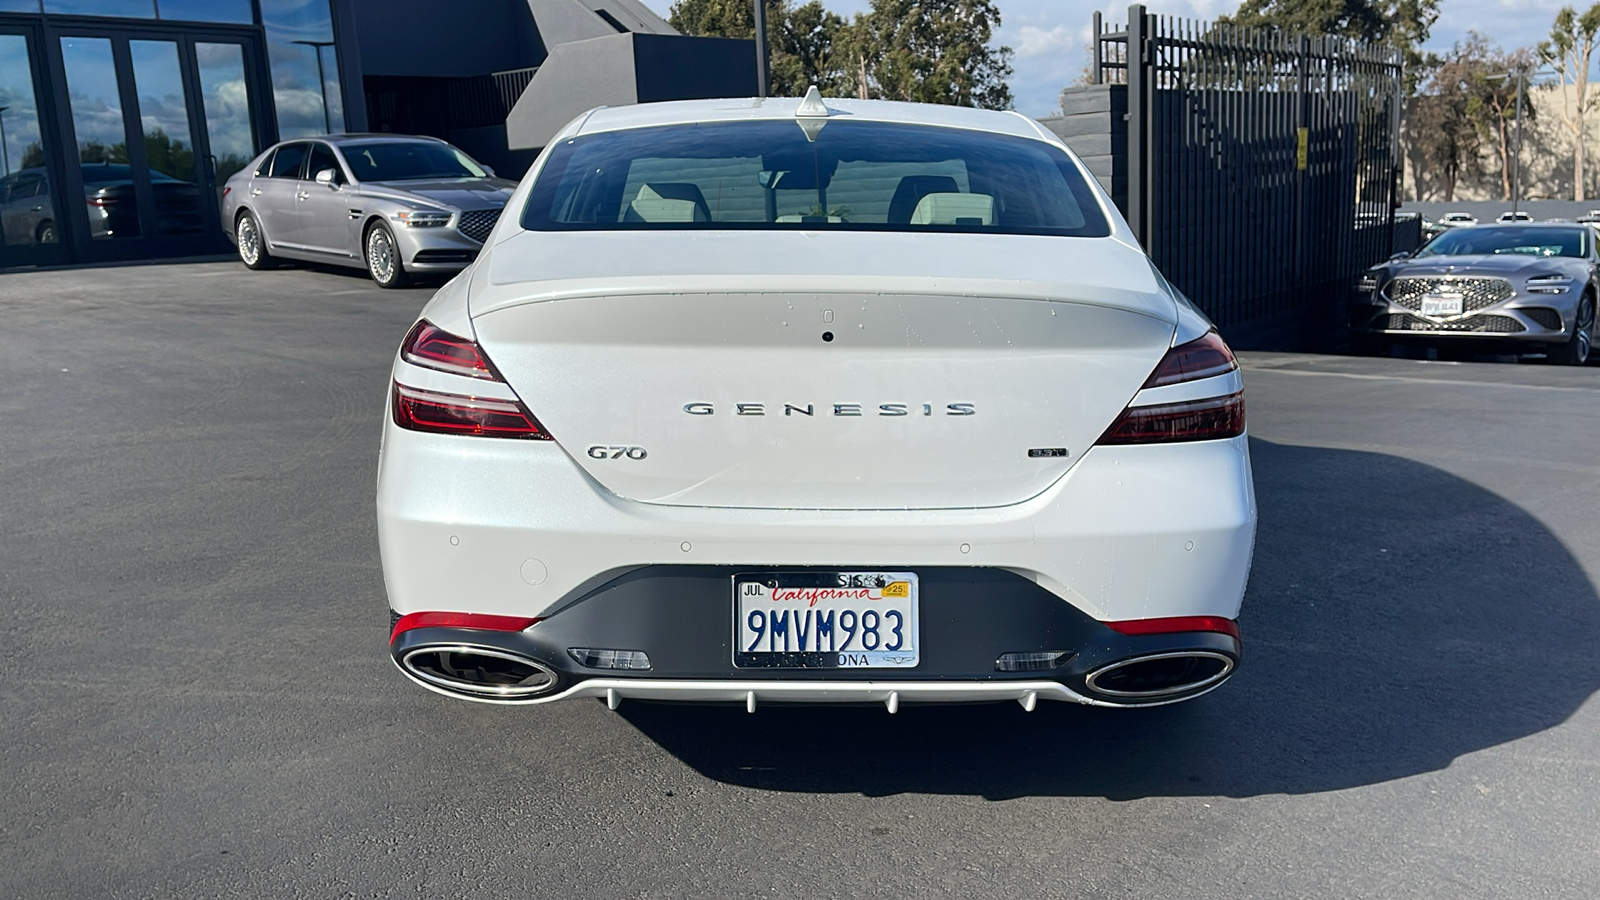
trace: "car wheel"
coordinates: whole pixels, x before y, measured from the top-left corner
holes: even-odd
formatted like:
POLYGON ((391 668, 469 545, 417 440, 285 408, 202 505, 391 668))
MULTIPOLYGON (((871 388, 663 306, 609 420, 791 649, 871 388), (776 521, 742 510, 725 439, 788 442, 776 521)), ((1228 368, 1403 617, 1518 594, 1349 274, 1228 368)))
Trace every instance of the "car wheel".
POLYGON ((397 288, 406 286, 409 282, 409 277, 403 266, 395 239, 386 224, 380 221, 369 227, 364 243, 367 268, 372 279, 380 288, 397 288))
POLYGON ((40 245, 57 243, 58 240, 54 221, 49 220, 40 223, 36 230, 35 237, 36 244, 40 245))
POLYGON ((251 211, 244 211, 238 216, 235 227, 235 235, 240 259, 246 267, 256 271, 273 268, 277 261, 270 255, 259 223, 251 211))
POLYGON ((1591 294, 1585 294, 1580 300, 1572 335, 1567 342, 1548 355, 1549 362, 1565 365, 1586 365, 1592 354, 1592 346, 1596 312, 1595 297, 1591 294))

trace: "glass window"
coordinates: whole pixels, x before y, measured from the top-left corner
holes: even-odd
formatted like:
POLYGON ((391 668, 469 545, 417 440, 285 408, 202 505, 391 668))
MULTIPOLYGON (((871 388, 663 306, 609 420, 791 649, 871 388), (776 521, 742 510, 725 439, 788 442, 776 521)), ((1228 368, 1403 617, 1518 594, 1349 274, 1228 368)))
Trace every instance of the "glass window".
POLYGON ((270 173, 270 177, 299 178, 302 164, 309 148, 307 143, 292 143, 279 147, 273 159, 270 173))
POLYGON ((172 41, 130 40, 129 45, 140 115, 144 149, 154 202, 154 232, 161 234, 198 233, 204 229, 193 139, 180 67, 178 45, 172 41))
POLYGON ((268 152, 262 159, 253 174, 256 177, 267 177, 275 158, 275 152, 268 152))
POLYGON ((310 164, 306 169, 304 177, 308 180, 314 180, 318 172, 327 169, 332 169, 335 173, 334 183, 341 184, 345 182, 342 169, 334 152, 328 145, 319 142, 312 145, 310 164))
POLYGON ((463 153, 446 144, 420 141, 389 141, 345 145, 344 154, 357 181, 382 181, 487 177, 487 172, 463 153))
POLYGON ((155 0, 44 0, 44 9, 45 13, 78 15, 141 18, 155 18, 155 0))
POLYGON ((247 165, 255 155, 257 146, 251 115, 249 82, 245 73, 243 48, 240 44, 196 42, 195 49, 206 129, 216 182, 219 186, 247 165))
POLYGON ((280 136, 287 138, 345 131, 337 57, 335 50, 329 0, 260 0, 261 16, 266 37, 280 136))
POLYGON ((91 235, 96 241, 139 237, 140 227, 137 200, 127 154, 129 139, 121 104, 110 39, 100 38, 63 38, 61 47, 80 169, 84 180, 91 235))
POLYGON ((0 245, 10 248, 59 243, 58 219, 50 189, 43 136, 40 130, 28 43, 22 35, 0 33, 0 117, 0 245))
POLYGON ((805 129, 792 121, 737 122, 635 129, 578 137, 558 145, 539 177, 524 214, 523 226, 534 230, 608 230, 642 228, 782 228, 1105 236, 1111 232, 1089 185, 1064 151, 1042 141, 968 130, 903 124, 833 120, 805 129))
POLYGON ((159 19, 166 20, 254 24, 250 0, 159 0, 159 19))

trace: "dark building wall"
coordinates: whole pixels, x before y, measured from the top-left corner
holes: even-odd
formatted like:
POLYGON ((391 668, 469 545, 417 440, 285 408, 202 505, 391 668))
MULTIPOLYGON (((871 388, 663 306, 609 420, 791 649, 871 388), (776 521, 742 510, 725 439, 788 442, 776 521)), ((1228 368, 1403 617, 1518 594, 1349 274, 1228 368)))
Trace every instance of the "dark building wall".
POLYGON ((547 55, 526 0, 467 0, 455 4, 434 0, 351 0, 362 69, 365 75, 456 78, 539 65, 547 55))
POLYGON ((753 97, 757 89, 757 76, 754 44, 751 40, 634 34, 636 90, 638 102, 729 97, 753 97))

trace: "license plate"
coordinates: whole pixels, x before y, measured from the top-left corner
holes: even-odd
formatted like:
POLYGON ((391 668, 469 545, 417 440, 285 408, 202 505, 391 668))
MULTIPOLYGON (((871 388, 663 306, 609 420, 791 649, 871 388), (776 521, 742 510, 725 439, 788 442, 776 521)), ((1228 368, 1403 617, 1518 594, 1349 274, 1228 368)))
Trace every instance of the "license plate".
POLYGON ((1421 313, 1430 316, 1459 315, 1463 312, 1463 295, 1448 293, 1423 295, 1421 313))
POLYGON ((735 666, 745 668, 914 668, 919 662, 918 580, 915 573, 898 571, 747 573, 734 576, 735 612, 735 666))

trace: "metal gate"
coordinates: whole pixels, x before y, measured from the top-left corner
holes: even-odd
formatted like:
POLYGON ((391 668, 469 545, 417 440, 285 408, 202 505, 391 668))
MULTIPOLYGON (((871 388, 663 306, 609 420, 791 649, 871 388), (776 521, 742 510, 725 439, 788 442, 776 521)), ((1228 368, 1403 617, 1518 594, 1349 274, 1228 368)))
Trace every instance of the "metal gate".
POLYGON ((1126 29, 1110 30, 1095 13, 1093 82, 1123 87, 1126 93, 1125 196, 1119 198, 1129 222, 1161 270, 1239 343, 1283 343, 1287 329, 1299 333, 1287 343, 1332 338, 1352 279, 1392 252, 1402 65, 1397 50, 1333 37, 1309 37, 1154 15, 1134 4, 1126 29))

